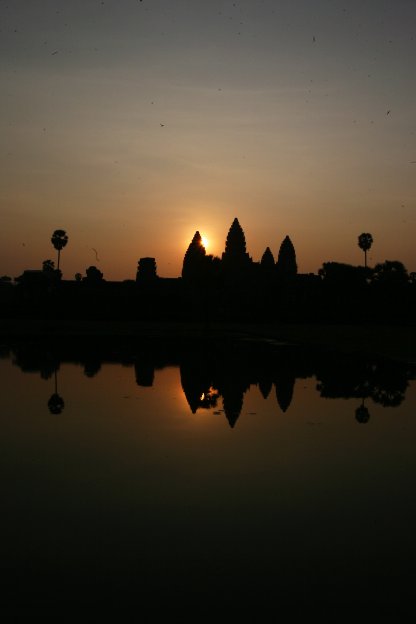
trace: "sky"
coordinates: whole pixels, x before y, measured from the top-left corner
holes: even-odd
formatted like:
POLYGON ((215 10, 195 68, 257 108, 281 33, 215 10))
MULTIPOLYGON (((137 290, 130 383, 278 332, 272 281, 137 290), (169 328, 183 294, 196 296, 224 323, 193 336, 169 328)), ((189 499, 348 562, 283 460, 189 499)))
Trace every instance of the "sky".
POLYGON ((154 256, 161 277, 180 276, 184 254, 196 230, 208 239, 207 253, 222 255, 229 226, 237 216, 246 235, 247 251, 258 262, 268 245, 276 258, 283 237, 289 235, 296 249, 299 272, 317 272, 325 261, 363 264, 363 254, 357 243, 360 232, 371 232, 374 242, 368 257, 369 264, 400 259, 410 271, 416 271, 416 79, 416 0, 209 0, 0 0, 0 274, 15 277, 25 269, 41 268, 43 260, 57 257, 50 241, 53 230, 64 229, 70 240, 61 255, 61 269, 66 280, 95 264, 108 280, 135 279, 139 257, 154 256))

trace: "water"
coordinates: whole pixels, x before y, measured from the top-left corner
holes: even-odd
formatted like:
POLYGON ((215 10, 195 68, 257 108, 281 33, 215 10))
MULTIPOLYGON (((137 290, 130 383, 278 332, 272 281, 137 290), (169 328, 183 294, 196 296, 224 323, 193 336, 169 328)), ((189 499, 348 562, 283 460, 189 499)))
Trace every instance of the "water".
POLYGON ((4 577, 3 609, 64 609, 70 604, 93 608, 99 603, 110 609, 128 603, 177 604, 255 605, 273 603, 283 605, 381 605, 394 608, 411 596, 415 575, 415 413, 416 387, 413 368, 370 359, 358 361, 334 354, 318 355, 276 346, 231 344, 176 348, 124 346, 89 350, 85 345, 26 345, 4 350, 0 365, 2 383, 1 404, 1 564, 4 577))

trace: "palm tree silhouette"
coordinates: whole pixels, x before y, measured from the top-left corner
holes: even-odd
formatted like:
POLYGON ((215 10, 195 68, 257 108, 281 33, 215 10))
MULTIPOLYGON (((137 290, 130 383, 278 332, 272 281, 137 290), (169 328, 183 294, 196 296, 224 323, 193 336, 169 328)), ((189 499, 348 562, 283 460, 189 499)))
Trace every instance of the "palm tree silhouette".
POLYGON ((59 272, 60 264, 60 254, 61 250, 65 247, 68 241, 68 236, 64 230, 55 230, 52 235, 51 241, 54 247, 58 252, 58 260, 57 269, 59 272))
POLYGON ((372 235, 369 233, 363 233, 359 235, 358 240, 358 246, 364 251, 365 259, 365 268, 367 268, 367 252, 371 247, 373 240, 372 235))

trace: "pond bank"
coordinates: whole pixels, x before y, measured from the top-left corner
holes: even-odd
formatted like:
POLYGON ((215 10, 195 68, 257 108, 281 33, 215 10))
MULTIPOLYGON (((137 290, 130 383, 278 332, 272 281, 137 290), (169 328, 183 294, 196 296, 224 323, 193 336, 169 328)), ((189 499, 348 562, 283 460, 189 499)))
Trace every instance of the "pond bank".
POLYGON ((337 350, 350 353, 374 354, 404 361, 416 363, 416 326, 320 324, 280 324, 214 323, 210 324, 200 323, 112 321, 80 321, 28 320, 2 319, 0 323, 0 340, 34 340, 56 338, 69 339, 74 338, 92 340, 111 338, 124 340, 129 338, 162 340, 166 338, 180 340, 194 340, 211 338, 233 337, 243 340, 258 340, 270 342, 299 344, 312 347, 337 350))

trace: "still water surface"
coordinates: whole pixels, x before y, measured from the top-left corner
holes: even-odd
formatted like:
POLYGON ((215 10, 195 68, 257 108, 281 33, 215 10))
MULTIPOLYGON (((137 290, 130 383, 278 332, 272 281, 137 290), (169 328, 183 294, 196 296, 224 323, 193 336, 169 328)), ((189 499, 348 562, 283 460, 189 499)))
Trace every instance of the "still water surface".
MULTIPOLYGON (((149 363, 149 357, 109 358, 94 362, 64 357, 48 361, 11 350, 1 358, 1 567, 7 580, 3 588, 9 604, 33 606, 73 601, 92 605, 97 598, 111 605, 126 600, 175 600, 195 598, 199 603, 228 600, 293 602, 352 603, 372 599, 390 604, 408 598, 415 579, 416 385, 412 374, 403 368, 387 390, 374 378, 354 381, 358 366, 342 366, 344 378, 330 377, 331 365, 314 374, 312 365, 301 362, 299 375, 293 356, 287 364, 287 353, 259 362, 248 371, 243 365, 241 352, 230 362, 220 354, 218 368, 211 370, 188 356, 173 363, 149 363), (336 398, 323 398, 321 394, 340 395, 336 398)), ((374 371, 376 364, 369 362, 363 368, 374 371)))

